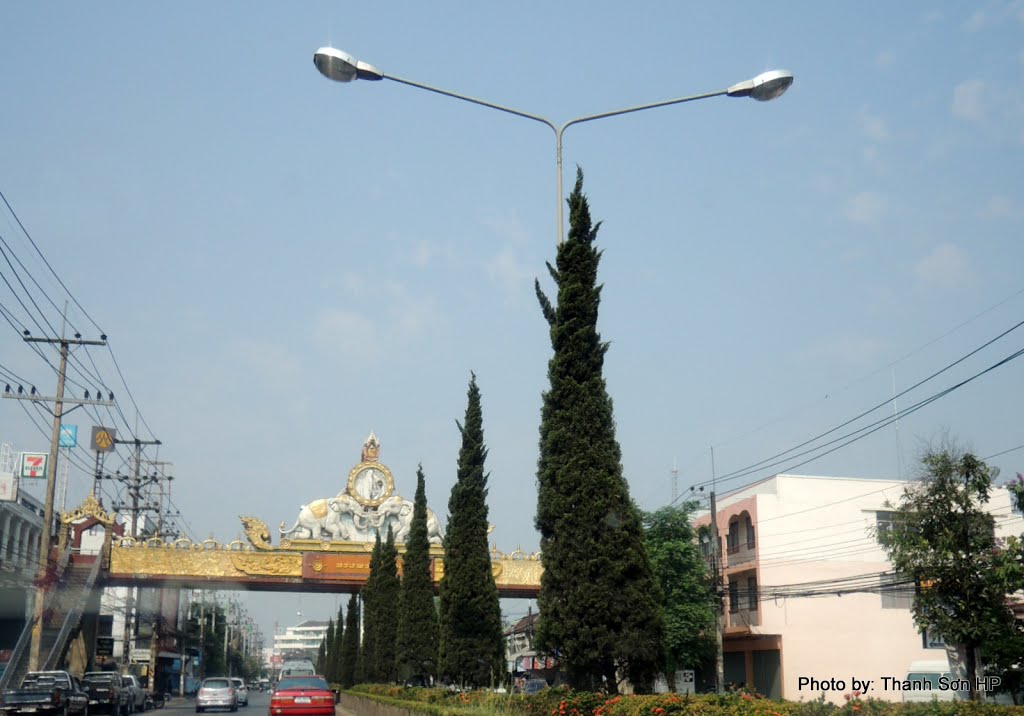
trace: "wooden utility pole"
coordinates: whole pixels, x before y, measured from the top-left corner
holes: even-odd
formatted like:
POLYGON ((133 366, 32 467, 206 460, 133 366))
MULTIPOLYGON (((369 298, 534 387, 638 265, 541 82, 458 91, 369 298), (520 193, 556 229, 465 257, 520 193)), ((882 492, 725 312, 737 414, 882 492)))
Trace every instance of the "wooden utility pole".
POLYGON ((7 398, 54 404, 52 414, 54 419, 47 468, 47 482, 44 505, 43 526, 39 546, 33 620, 29 658, 29 670, 38 670, 40 663, 40 655, 45 596, 50 578, 50 552, 53 541, 54 499, 56 480, 56 465, 58 454, 62 417, 84 404, 113 406, 113 400, 102 400, 101 394, 95 399, 84 399, 64 398, 67 359, 72 346, 95 345, 106 346, 106 335, 98 341, 85 340, 77 333, 73 339, 62 338, 33 338, 26 329, 23 341, 31 343, 59 344, 60 358, 56 396, 51 397, 36 395, 34 387, 27 396, 19 385, 18 394, 8 390, 3 396, 7 398), (75 403, 74 407, 65 412, 64 403, 75 403))

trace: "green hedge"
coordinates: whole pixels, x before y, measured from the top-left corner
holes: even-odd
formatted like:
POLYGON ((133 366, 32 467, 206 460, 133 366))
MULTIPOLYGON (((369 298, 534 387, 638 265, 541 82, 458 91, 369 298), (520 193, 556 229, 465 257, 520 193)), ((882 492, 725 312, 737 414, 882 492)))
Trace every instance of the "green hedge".
POLYGON ((439 716, 467 716, 478 714, 505 716, 840 716, 846 714, 861 716, 1024 716, 1024 707, 956 702, 942 702, 907 704, 851 697, 840 707, 821 701, 802 702, 769 700, 749 693, 689 696, 673 694, 609 697, 589 692, 575 692, 564 689, 548 689, 535 695, 494 694, 488 691, 453 693, 441 688, 411 688, 381 685, 359 685, 347 693, 439 716))

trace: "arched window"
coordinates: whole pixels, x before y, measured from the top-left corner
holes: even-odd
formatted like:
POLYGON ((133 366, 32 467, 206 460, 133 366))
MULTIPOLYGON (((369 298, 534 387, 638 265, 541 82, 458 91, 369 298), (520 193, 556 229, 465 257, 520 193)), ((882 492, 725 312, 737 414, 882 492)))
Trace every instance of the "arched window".
POLYGON ((740 538, 739 532, 740 528, 739 517, 730 520, 727 538, 727 554, 733 554, 739 550, 740 538))
POLYGON ((746 546, 749 550, 755 548, 755 533, 752 519, 749 514, 745 514, 744 520, 745 524, 746 546))

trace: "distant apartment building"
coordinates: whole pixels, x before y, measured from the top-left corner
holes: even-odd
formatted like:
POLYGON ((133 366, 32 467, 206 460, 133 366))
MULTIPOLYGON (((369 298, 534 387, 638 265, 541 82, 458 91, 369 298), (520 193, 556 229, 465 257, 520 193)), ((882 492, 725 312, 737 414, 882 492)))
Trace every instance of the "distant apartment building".
MULTIPOLYGON (((811 700, 823 694, 831 703, 843 703, 843 695, 853 690, 852 677, 874 680, 869 697, 901 701, 901 692, 882 688, 883 675, 905 680, 912 662, 946 659, 945 646, 939 639, 916 628, 910 612, 916 585, 893 571, 875 537, 875 530, 887 528, 906 481, 779 475, 717 498, 717 519, 725 602, 723 647, 725 682, 755 688, 758 692, 774 698, 811 700), (820 688, 824 682, 832 679, 832 689, 820 688)), ((1007 489, 994 489, 987 509, 995 517, 997 537, 1024 533, 1024 518, 1014 510, 1007 489)), ((704 537, 700 548, 709 559, 714 551, 709 535, 704 537)), ((711 523, 707 512, 695 522, 699 526, 711 523)), ((703 673, 705 685, 714 676, 703 673)))
POLYGON ((308 660, 315 663, 319 646, 325 637, 328 625, 328 621, 320 621, 308 620, 285 629, 285 632, 274 634, 273 656, 280 657, 283 661, 296 660, 308 660))
POLYGON ((521 686, 528 679, 543 679, 550 684, 555 682, 558 676, 558 663, 555 658, 538 653, 534 647, 534 632, 539 613, 533 612, 531 605, 528 614, 503 631, 508 672, 512 675, 516 686, 521 686))

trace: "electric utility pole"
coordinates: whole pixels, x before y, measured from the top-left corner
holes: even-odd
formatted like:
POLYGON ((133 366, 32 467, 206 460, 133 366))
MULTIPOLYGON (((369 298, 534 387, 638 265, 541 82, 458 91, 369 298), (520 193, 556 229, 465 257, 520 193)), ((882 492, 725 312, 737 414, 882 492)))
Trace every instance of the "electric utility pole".
MULTIPOLYGON (((127 493, 131 503, 119 503, 114 508, 118 510, 125 510, 131 514, 130 536, 134 539, 139 538, 139 514, 151 508, 139 506, 143 488, 160 479, 156 476, 146 476, 144 480, 141 476, 141 452, 143 446, 162 444, 160 440, 142 440, 137 437, 130 440, 114 440, 114 444, 134 446, 132 476, 113 475, 104 475, 108 479, 113 479, 127 485, 127 493)), ((137 620, 136 599, 136 587, 128 587, 126 595, 122 658, 124 666, 129 664, 133 632, 137 633, 137 620)), ((151 669, 156 664, 151 664, 151 669)))
POLYGON ((712 536, 713 570, 714 587, 716 598, 716 624, 715 669, 716 693, 720 694, 724 693, 724 666, 723 643, 724 619, 724 598, 725 592, 722 580, 722 570, 720 546, 720 538, 717 519, 716 482, 713 445, 711 451, 712 475, 712 490, 710 494, 710 521, 712 536))
POLYGON ((164 517, 169 515, 169 508, 171 481, 175 478, 167 471, 173 468, 173 462, 152 460, 144 462, 148 467, 154 469, 153 476, 156 481, 159 492, 156 499, 156 520, 154 536, 165 537, 164 522, 164 517))
POLYGON ((58 456, 62 417, 82 405, 114 405, 112 400, 102 400, 102 395, 98 394, 96 399, 64 398, 67 361, 71 346, 106 346, 106 335, 101 335, 98 341, 84 340, 77 332, 74 338, 34 338, 25 330, 23 340, 28 343, 45 343, 59 346, 60 356, 56 396, 40 396, 32 386, 30 393, 26 395, 21 385, 15 394, 8 385, 4 398, 54 404, 53 410, 46 409, 54 415, 49 455, 47 463, 47 481, 44 505, 44 522, 39 545, 37 583, 35 594, 33 622, 29 659, 29 670, 37 670, 39 666, 44 606, 49 573, 49 563, 52 540, 54 497, 56 481, 56 464, 58 456), (64 410, 64 403, 76 404, 69 411, 64 410))

